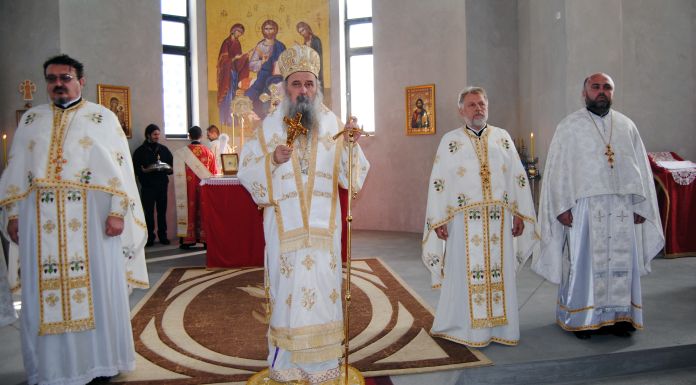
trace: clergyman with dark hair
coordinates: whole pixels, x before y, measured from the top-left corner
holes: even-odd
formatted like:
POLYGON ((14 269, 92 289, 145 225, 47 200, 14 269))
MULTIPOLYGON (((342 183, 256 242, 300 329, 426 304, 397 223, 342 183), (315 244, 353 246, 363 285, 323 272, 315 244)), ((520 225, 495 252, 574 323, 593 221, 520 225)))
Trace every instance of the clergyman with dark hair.
POLYGON ((127 141, 116 116, 108 108, 83 99, 82 90, 85 84, 83 64, 66 55, 60 55, 47 60, 43 66, 47 92, 51 102, 29 109, 22 117, 13 140, 9 163, 0 180, 0 228, 16 247, 11 247, 9 279, 12 288, 21 289, 22 301, 20 328, 24 366, 29 384, 64 384, 87 383, 98 377, 109 377, 135 368, 135 353, 130 318, 129 287, 149 287, 143 248, 146 241, 144 219, 127 141))
POLYGON ((146 247, 154 245, 155 232, 160 243, 164 245, 170 244, 167 233, 167 222, 166 217, 169 176, 173 171, 173 155, 167 147, 159 143, 161 132, 160 128, 154 124, 149 124, 145 130, 145 140, 142 145, 137 148, 133 154, 133 161, 135 173, 140 183, 140 192, 148 233, 146 247), (157 214, 157 226, 155 231, 155 209, 157 214))
POLYGON ((217 174, 217 168, 213 153, 200 142, 202 135, 202 129, 196 125, 187 130, 191 143, 175 151, 174 156, 174 164, 177 216, 177 235, 180 239, 180 248, 188 249, 198 243, 206 244, 206 238, 202 226, 202 203, 200 197, 200 181, 211 177, 217 174))

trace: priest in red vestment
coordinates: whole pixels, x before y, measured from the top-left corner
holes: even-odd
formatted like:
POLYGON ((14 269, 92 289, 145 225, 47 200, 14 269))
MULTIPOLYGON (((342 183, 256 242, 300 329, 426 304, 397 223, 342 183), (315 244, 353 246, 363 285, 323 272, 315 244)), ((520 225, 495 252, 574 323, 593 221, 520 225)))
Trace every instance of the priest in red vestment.
POLYGON ((201 144, 202 128, 193 125, 188 131, 189 138, 193 141, 188 145, 181 148, 174 153, 174 160, 175 190, 177 214, 177 234, 180 239, 180 248, 187 249, 199 242, 206 244, 205 234, 202 229, 200 185, 201 179, 209 178, 217 173, 217 167, 213 153, 205 146, 201 144))

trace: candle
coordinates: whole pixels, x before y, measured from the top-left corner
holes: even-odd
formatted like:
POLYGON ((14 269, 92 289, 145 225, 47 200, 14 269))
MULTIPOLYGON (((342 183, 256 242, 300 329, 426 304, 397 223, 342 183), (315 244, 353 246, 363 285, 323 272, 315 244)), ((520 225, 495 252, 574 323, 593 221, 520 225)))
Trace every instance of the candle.
POLYGON ((242 116, 240 122, 241 120, 240 138, 240 151, 241 153, 241 148, 243 148, 244 142, 244 116, 242 116))
POLYGON ((535 148, 534 141, 534 133, 532 132, 530 136, 531 136, 530 141, 530 152, 532 162, 535 159, 534 154, 534 146, 535 148))
POLYGON ((3 134, 2 138, 3 146, 3 154, 4 166, 7 167, 8 163, 7 144, 7 134, 3 134))
POLYGON ((234 153, 236 152, 235 139, 235 114, 233 113, 231 114, 232 120, 232 142, 231 147, 234 153))

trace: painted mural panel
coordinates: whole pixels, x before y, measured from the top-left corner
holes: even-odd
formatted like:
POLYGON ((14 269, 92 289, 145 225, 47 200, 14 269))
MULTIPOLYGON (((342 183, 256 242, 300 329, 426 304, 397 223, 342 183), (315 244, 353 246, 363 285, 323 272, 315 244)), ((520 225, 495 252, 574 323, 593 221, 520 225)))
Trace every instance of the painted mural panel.
POLYGON ((278 57, 284 50, 295 44, 304 44, 312 47, 320 54, 321 62, 320 80, 324 90, 325 104, 329 105, 326 95, 330 95, 331 81, 330 77, 329 34, 329 0, 273 0, 260 2, 256 0, 207 0, 206 5, 207 36, 209 121, 233 138, 233 146, 243 145, 244 137, 252 134, 254 128, 278 102, 282 94, 282 79, 277 64, 278 57))

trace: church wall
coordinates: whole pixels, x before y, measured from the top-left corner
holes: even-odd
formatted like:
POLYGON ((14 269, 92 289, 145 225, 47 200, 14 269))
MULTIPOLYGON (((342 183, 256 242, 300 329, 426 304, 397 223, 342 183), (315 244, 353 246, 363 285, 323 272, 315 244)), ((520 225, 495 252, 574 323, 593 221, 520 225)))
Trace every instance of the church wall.
MULTIPOLYGON (((148 124, 153 123, 164 129, 162 85, 161 5, 159 0, 130 0, 108 1, 78 0, 60 0, 60 29, 61 51, 75 57, 85 65, 86 82, 82 95, 91 101, 97 102, 97 84, 106 84, 130 87, 132 138, 128 141, 132 153, 144 140, 144 130, 148 124)), ((169 238, 175 238, 176 230, 173 180, 170 179, 167 216, 169 238)), ((166 140, 163 135, 159 141, 173 151, 187 142, 179 140, 166 140)))
POLYGON ((489 123, 507 130, 513 138, 517 137, 522 134, 523 129, 519 125, 518 70, 518 42, 517 38, 518 24, 518 3, 507 0, 490 0, 486 1, 472 0, 466 0, 467 73, 467 85, 475 85, 485 87, 489 100, 489 123))
POLYGON ((621 109, 636 123, 648 151, 674 151, 688 159, 696 161, 696 141, 694 135, 696 126, 696 2, 689 0, 669 0, 665 1, 639 0, 627 1, 622 1, 623 19, 622 47, 624 68, 622 82, 617 85, 617 98, 622 101, 621 109))
POLYGON ((607 72, 615 79, 614 107, 628 116, 636 123, 648 151, 675 151, 690 159, 696 159, 696 142, 691 138, 696 117, 696 66, 694 54, 696 3, 688 0, 591 0, 582 2, 566 0, 519 0, 520 27, 520 68, 519 72, 521 125, 538 128, 536 147, 543 167, 546 153, 557 124, 567 114, 580 108, 584 105, 581 95, 583 79, 592 72, 607 72))
POLYGON ((372 166, 364 188, 354 205, 354 228, 421 232, 424 223, 428 184, 432 163, 439 141, 443 134, 459 125, 456 104, 456 93, 466 85, 466 16, 464 3, 457 0, 426 2, 418 0, 373 0, 375 94, 376 136, 362 139, 361 144, 372 166), (436 135, 405 136, 405 86, 435 84, 436 104, 436 135))
POLYGON ((86 83, 82 94, 90 101, 97 102, 97 84, 109 84, 129 87, 131 100, 131 124, 133 128, 133 136, 129 141, 132 151, 144 141, 144 128, 151 122, 163 126, 161 54, 161 19, 160 2, 156 0, 130 0, 108 1, 76 0, 61 0, 60 12, 61 20, 60 31, 61 51, 80 60, 85 65, 86 83))
MULTIPOLYGON (((16 116, 16 110, 24 109, 24 102, 22 96, 18 91, 19 83, 26 79, 31 80, 36 86, 32 102, 34 106, 47 102, 46 87, 44 80, 42 64, 47 58, 59 52, 59 38, 58 33, 60 20, 58 2, 22 1, 0 1, 0 46, 3 53, 0 58, 0 103, 0 137, 6 132, 8 136, 8 151, 13 138, 17 123, 16 116)), ((4 169, 4 162, 0 161, 0 170, 4 169)))
POLYGON ((519 77, 520 133, 524 133, 525 144, 529 150, 530 140, 529 133, 533 131, 535 135, 535 156, 539 157, 541 168, 544 164, 546 151, 556 126, 566 113, 565 94, 566 70, 566 54, 565 5, 564 0, 520 0, 518 4, 519 26, 518 40, 519 44, 519 77))

